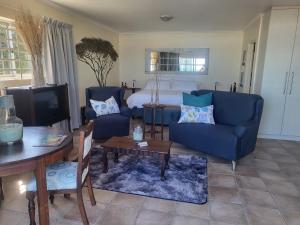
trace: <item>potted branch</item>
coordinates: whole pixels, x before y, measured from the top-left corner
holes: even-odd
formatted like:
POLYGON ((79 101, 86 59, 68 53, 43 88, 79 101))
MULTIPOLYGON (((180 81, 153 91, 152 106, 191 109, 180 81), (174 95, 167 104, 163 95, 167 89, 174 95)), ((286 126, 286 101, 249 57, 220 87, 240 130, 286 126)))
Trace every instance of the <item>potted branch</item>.
POLYGON ((83 38, 80 43, 76 44, 76 51, 78 59, 83 62, 87 64, 93 71, 97 80, 98 84, 102 87, 106 86, 108 76, 113 67, 113 66, 117 59, 118 55, 110 41, 103 40, 100 38, 83 38))

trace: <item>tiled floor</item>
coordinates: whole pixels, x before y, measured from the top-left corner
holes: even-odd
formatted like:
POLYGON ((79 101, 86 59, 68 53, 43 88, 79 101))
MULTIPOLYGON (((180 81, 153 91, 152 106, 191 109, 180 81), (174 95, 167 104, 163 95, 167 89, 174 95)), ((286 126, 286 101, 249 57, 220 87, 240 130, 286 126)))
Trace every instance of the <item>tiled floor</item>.
MULTIPOLYGON (((209 202, 204 205, 198 205, 175 202, 99 190, 95 189, 95 196, 98 204, 92 208, 85 190, 85 205, 91 224, 108 225, 248 225, 300 225, 300 143, 274 140, 258 140, 257 147, 254 153, 239 161, 236 172, 232 172, 230 163, 208 155, 208 164, 209 202)), ((5 199, 0 209, 0 225, 28 225, 27 204, 24 193, 19 193, 23 183, 27 180, 29 174, 4 178, 5 199)), ((53 206, 50 205, 50 216, 52 225, 70 225, 81 224, 79 213, 74 196, 69 200, 57 195, 53 206)), ((172 153, 198 154, 175 143, 172 148, 172 153)))

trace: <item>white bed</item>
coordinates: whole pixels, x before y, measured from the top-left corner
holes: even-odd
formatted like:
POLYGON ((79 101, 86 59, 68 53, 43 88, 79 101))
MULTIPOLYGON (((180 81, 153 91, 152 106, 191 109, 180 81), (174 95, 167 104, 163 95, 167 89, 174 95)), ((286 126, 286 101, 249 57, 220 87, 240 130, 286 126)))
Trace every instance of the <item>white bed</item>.
MULTIPOLYGON (((185 92, 189 93, 194 90, 198 90, 197 83, 194 81, 190 81, 174 80, 176 81, 168 80, 160 80, 159 83, 159 103, 161 104, 180 105, 182 104, 182 93, 185 92)), ((138 108, 143 108, 143 104, 152 102, 151 101, 151 94, 154 84, 155 86, 155 82, 153 79, 149 80, 148 80, 145 86, 142 90, 135 93, 128 97, 127 102, 128 107, 131 108, 137 107, 138 108)), ((152 97, 155 98, 155 96, 152 97)))

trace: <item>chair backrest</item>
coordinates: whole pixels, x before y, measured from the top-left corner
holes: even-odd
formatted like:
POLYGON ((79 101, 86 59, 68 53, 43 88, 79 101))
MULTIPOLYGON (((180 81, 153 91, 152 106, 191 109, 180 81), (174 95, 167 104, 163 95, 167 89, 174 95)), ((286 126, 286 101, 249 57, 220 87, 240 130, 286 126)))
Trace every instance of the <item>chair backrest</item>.
POLYGON ((90 87, 86 89, 86 106, 91 107, 90 100, 91 99, 99 101, 104 101, 113 96, 120 107, 121 107, 124 95, 124 89, 119 87, 90 87))
POLYGON ((84 130, 80 131, 79 140, 79 148, 78 159, 77 178, 77 187, 81 187, 84 183, 89 171, 89 164, 92 146, 92 137, 94 122, 90 121, 86 127, 85 126, 84 130))
POLYGON ((197 96, 205 94, 211 92, 213 93, 213 100, 212 104, 214 105, 214 118, 217 123, 228 125, 233 125, 233 126, 237 125, 253 120, 259 123, 261 118, 262 111, 263 105, 263 100, 261 96, 252 94, 239 93, 235 93, 222 91, 202 90, 194 91, 193 90, 192 94, 197 96))

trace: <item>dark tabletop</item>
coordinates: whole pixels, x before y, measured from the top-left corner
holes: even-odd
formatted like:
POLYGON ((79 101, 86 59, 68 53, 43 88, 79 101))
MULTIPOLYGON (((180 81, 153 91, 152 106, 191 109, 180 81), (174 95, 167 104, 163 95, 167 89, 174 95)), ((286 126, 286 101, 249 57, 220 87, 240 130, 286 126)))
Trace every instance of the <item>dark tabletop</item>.
POLYGON ((115 148, 133 150, 137 151, 141 151, 156 152, 165 154, 170 152, 170 147, 171 149, 172 142, 168 141, 163 141, 151 139, 147 140, 148 146, 144 147, 139 147, 135 141, 130 137, 126 136, 122 136, 124 137, 113 137, 101 145, 102 147, 107 148, 115 148))
POLYGON ((37 159, 60 150, 72 142, 72 134, 66 132, 58 129, 45 127, 24 127, 24 131, 23 138, 22 142, 17 144, 5 146, 0 144, 0 166, 8 165, 11 164, 23 161, 37 159), (50 134, 64 134, 68 135, 61 145, 53 147, 34 147, 40 144, 40 140, 50 134))

